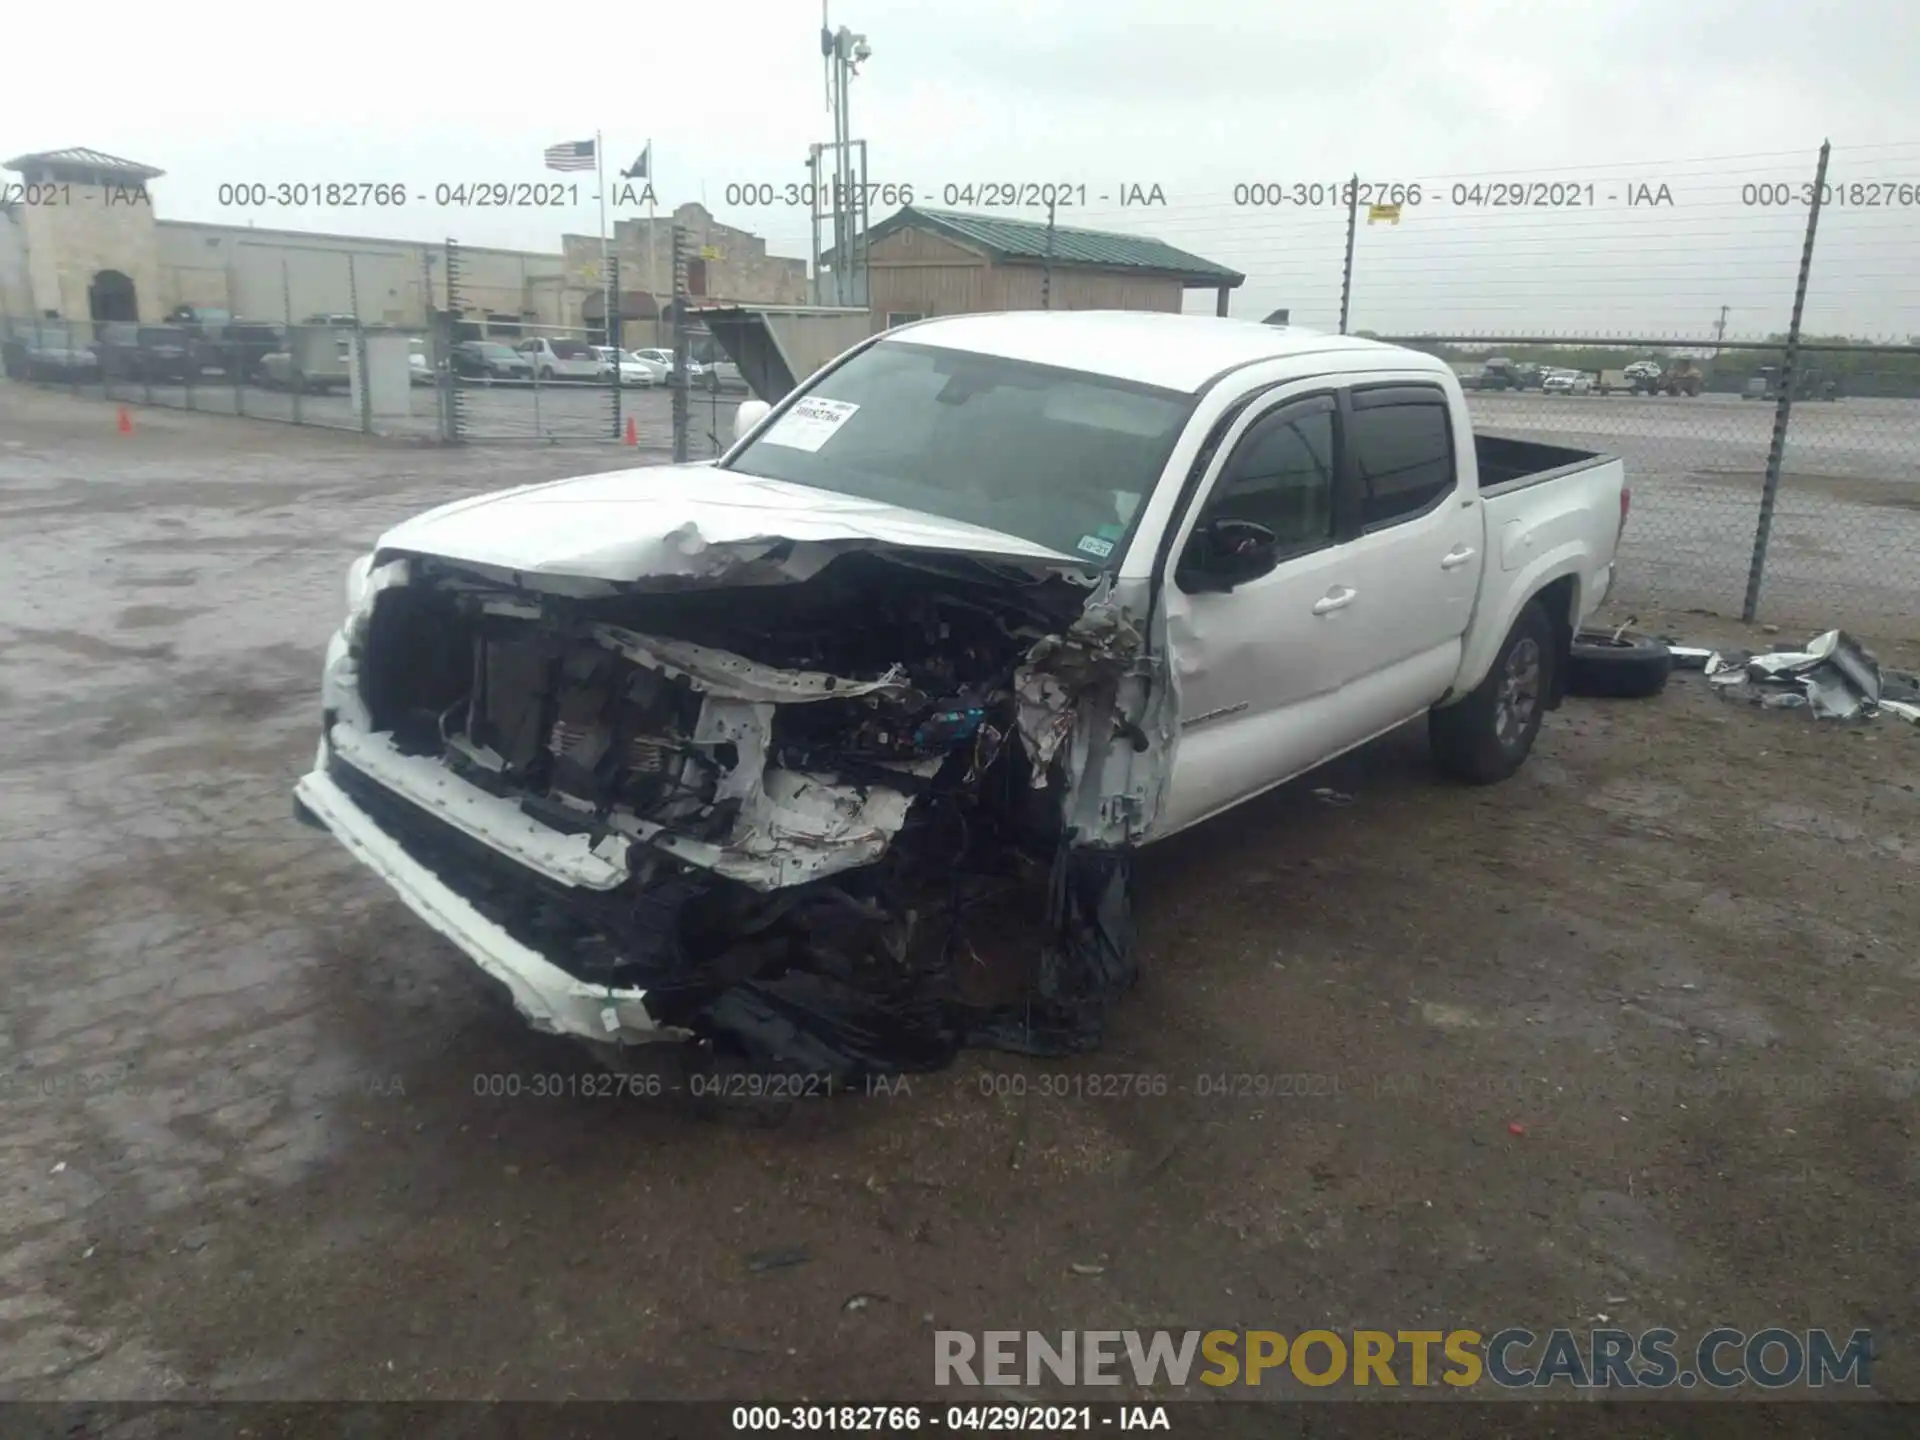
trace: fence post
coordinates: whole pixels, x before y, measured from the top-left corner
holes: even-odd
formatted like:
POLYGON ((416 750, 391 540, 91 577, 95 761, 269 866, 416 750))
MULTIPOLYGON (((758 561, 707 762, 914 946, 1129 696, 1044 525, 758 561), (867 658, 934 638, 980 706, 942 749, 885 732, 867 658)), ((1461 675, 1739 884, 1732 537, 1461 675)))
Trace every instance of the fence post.
POLYGON ((608 258, 608 308, 603 316, 604 341, 613 351, 612 374, 613 403, 612 408, 613 430, 612 438, 617 443, 623 439, 622 411, 623 395, 623 382, 621 370, 622 339, 619 258, 615 253, 608 258))
POLYGON ((289 361, 286 371, 289 377, 288 384, 292 394, 292 424, 302 424, 302 388, 291 378, 295 373, 292 363, 296 355, 299 338, 292 319, 291 290, 289 264, 283 258, 282 265, 283 297, 283 313, 286 331, 285 352, 289 361))
POLYGON ((225 274, 225 288, 227 321, 225 366, 233 383, 235 413, 236 417, 245 415, 244 387, 241 374, 242 362, 238 332, 239 317, 235 291, 231 252, 229 250, 225 274))
POLYGON ((1041 307, 1043 311, 1051 311, 1051 287, 1056 221, 1056 197, 1049 194, 1047 216, 1041 291, 1041 307))
POLYGON ((1818 158, 1785 351, 1782 362, 1780 385, 1742 613, 1743 622, 1752 623, 1756 616, 1790 419, 1804 306, 1831 147, 1830 141, 1823 141, 1818 158))
POLYGON ((448 343, 445 356, 446 367, 442 377, 447 418, 447 432, 450 443, 462 443, 465 438, 465 418, 463 398, 452 358, 453 347, 459 342, 459 318, 464 312, 460 291, 460 268, 458 243, 450 237, 444 244, 445 295, 444 324, 448 343))
POLYGON ((687 369, 690 347, 687 319, 688 237, 685 227, 677 224, 672 229, 673 347, 673 359, 671 407, 673 460, 677 465, 687 463, 689 456, 689 402, 687 369))
POLYGON ((1339 317, 1339 334, 1347 334, 1356 238, 1357 216, 1358 179, 1356 171, 1350 182, 1348 211, 1339 317))
POLYGON ((356 268, 353 255, 348 253, 347 260, 350 305, 354 319, 353 342, 353 375, 357 384, 360 427, 363 434, 372 434, 371 389, 367 372, 367 354, 364 329, 359 312, 356 268))

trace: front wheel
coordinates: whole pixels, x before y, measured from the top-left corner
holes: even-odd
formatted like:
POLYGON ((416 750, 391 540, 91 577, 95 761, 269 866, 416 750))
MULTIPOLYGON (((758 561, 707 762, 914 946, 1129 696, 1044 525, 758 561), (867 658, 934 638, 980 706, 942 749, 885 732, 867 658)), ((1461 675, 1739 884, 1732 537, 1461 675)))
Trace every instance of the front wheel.
POLYGON ((1459 702, 1429 712, 1430 744, 1436 761, 1445 772, 1473 784, 1490 784, 1510 777, 1527 758, 1540 729, 1556 663, 1553 624, 1539 601, 1532 601, 1521 611, 1481 685, 1459 702))

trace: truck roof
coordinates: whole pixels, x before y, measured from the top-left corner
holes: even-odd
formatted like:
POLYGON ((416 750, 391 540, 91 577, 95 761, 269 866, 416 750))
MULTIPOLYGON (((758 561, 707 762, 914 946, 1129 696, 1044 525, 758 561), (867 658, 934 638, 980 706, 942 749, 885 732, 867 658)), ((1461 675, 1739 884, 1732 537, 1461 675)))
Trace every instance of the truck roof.
POLYGON ((1194 394, 1223 371, 1251 362, 1300 356, 1377 352, 1408 368, 1451 374, 1450 366, 1436 357, 1367 339, 1216 317, 1129 311, 1018 311, 945 317, 902 326, 888 338, 1064 368, 1194 394))

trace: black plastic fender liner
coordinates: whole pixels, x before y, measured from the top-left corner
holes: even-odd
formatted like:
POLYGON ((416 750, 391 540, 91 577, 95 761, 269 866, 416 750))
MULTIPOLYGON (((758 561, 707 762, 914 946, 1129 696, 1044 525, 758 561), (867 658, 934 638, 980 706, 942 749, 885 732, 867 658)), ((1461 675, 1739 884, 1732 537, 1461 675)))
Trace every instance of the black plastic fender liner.
POLYGON ((690 1021, 693 1029, 738 1060, 768 1074, 822 1078, 837 1090, 854 1089, 869 1079, 943 1069, 967 1046, 1045 1058, 1084 1053, 1100 1047, 1108 1011, 1134 984, 1137 974, 1131 854, 1062 846, 1050 873, 1046 938, 1029 977, 1030 999, 984 1011, 952 1001, 947 976, 923 973, 894 993, 878 993, 816 969, 797 969, 732 985, 712 1000, 690 1021))
POLYGON ((1048 933, 1028 1003, 995 1011, 968 1031, 966 1045, 1034 1056, 1058 1056, 1093 1051, 1102 1043, 1107 1012, 1134 984, 1138 974, 1131 853, 1062 846, 1056 857, 1049 882, 1048 933))

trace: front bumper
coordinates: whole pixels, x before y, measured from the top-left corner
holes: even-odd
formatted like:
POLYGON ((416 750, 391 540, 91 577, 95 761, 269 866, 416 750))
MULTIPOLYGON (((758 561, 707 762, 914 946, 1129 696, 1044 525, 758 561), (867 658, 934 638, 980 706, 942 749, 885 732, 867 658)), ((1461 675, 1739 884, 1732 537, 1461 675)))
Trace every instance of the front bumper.
POLYGON ((537 1031, 619 1044, 634 1044, 685 1038, 687 1031, 658 1025, 645 1005, 645 990, 590 985, 559 968, 484 915, 412 856, 353 801, 327 772, 327 747, 323 744, 314 769, 298 781, 294 793, 296 817, 318 823, 363 864, 380 876, 421 920, 459 947, 478 967, 508 988, 516 1007, 537 1031))

